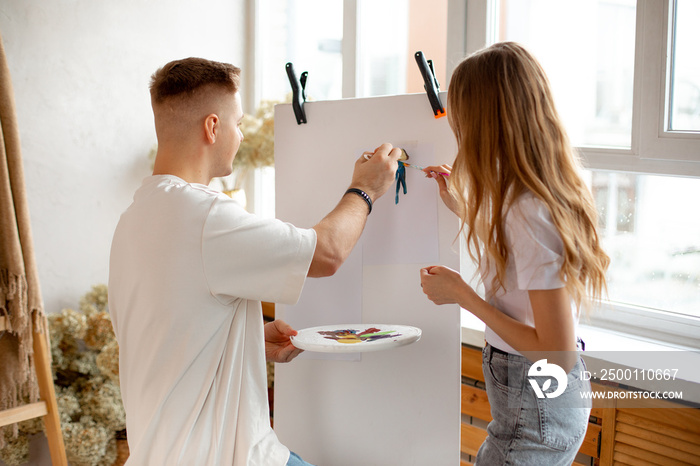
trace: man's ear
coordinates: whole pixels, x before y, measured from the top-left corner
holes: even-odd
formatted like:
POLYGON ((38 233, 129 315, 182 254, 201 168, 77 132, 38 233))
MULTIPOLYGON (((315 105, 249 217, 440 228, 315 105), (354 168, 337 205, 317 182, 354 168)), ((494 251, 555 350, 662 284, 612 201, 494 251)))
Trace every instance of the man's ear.
POLYGON ((216 142, 216 138, 218 134, 220 127, 220 118, 215 114, 210 114, 205 118, 204 125, 205 133, 205 137, 208 143, 213 144, 216 142))

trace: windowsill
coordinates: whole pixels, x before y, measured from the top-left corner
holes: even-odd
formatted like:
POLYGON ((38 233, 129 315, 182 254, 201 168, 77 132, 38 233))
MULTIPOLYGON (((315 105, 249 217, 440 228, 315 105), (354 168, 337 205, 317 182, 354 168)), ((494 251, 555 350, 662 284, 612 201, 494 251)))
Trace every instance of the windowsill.
MULTIPOLYGON (((604 369, 608 370, 613 369, 671 369, 667 361, 654 367, 628 360, 637 352, 645 352, 658 354, 662 352, 680 352, 673 357, 674 364, 682 355, 683 360, 681 373, 684 378, 665 383, 664 390, 683 392, 683 401, 695 403, 700 403, 700 371, 689 369, 700 367, 700 352, 692 351, 682 351, 663 343, 640 339, 625 334, 579 324, 579 336, 585 341, 586 350, 583 356, 589 371, 599 373, 604 369)), ((481 321, 466 310, 461 309, 461 340, 463 344, 483 348, 484 344, 484 325, 481 321)), ((660 387, 642 379, 635 383, 621 381, 630 387, 657 391, 660 387)))

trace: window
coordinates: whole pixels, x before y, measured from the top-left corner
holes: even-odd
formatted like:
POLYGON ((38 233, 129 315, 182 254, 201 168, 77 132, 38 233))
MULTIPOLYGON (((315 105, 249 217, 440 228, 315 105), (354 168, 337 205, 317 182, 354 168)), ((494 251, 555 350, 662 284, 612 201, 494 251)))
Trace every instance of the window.
POLYGON ((257 100, 280 100, 291 91, 284 69, 285 63, 292 62, 298 75, 303 71, 309 71, 307 92, 310 99, 318 100, 400 94, 407 92, 422 92, 424 87, 412 54, 421 48, 428 58, 435 57, 437 79, 444 81, 447 13, 447 0, 339 0, 257 0, 256 61, 257 73, 256 88, 257 100))
POLYGON ((614 302, 650 309, 669 311, 676 314, 700 317, 700 220, 697 215, 689 214, 687 202, 677 202, 691 196, 697 199, 700 195, 700 179, 645 175, 616 172, 590 171, 591 188, 600 214, 600 229, 606 249, 612 260, 608 273, 609 299, 614 302))
POLYGON ((604 233, 603 237, 607 237, 621 233, 634 233, 636 220, 635 214, 638 185, 638 176, 634 174, 622 173, 610 173, 594 171, 591 175, 590 188, 600 215, 599 226, 604 233))
POLYGON ((256 89, 259 95, 258 100, 282 100, 292 91, 284 68, 287 62, 292 62, 298 78, 304 70, 309 72, 308 90, 307 97, 311 100, 324 100, 341 98, 342 90, 342 57, 341 48, 343 36, 343 0, 258 0, 257 56, 259 72, 256 89))
POLYGON ((686 346, 700 347, 700 216, 690 210, 700 192, 700 68, 692 50, 700 41, 697 19, 700 15, 700 3, 692 0, 595 0, 562 2, 555 0, 501 0, 488 2, 488 7, 479 9, 468 0, 467 29, 476 27, 474 21, 483 23, 480 36, 467 36, 466 49, 472 51, 495 41, 514 40, 525 44, 542 63, 550 79, 559 110, 575 145, 579 147, 588 168, 586 175, 600 214, 600 227, 604 245, 612 260, 608 275, 610 304, 604 311, 592 316, 592 324, 686 346))
MULTIPOLYGON (((298 78, 306 70, 309 74, 307 85, 307 100, 338 99, 342 97, 343 63, 342 45, 343 33, 343 0, 259 0, 250 2, 255 5, 254 53, 250 64, 255 70, 254 83, 247 88, 251 94, 243 111, 254 113, 261 101, 284 101, 291 98, 291 89, 285 69, 286 63, 291 62, 298 78)), ((255 170, 253 188, 248 190, 249 209, 262 217, 275 217, 275 191, 274 168, 267 167, 255 170)))
POLYGON ((700 16, 700 3, 696 0, 676 0, 673 21, 671 96, 671 116, 668 128, 673 131, 700 131, 700 63, 696 58, 697 47, 700 42, 700 32, 697 21, 700 16))
POLYGON ((682 0, 649 0, 638 3, 639 17, 637 34, 635 75, 639 75, 635 85, 635 104, 638 108, 638 146, 635 151, 639 157, 638 165, 643 171, 662 172, 687 176, 700 176, 700 130, 694 125, 686 115, 693 107, 693 94, 687 90, 688 83, 698 82, 697 65, 692 49, 697 43, 698 31, 692 15, 698 8, 697 2, 682 0), (676 116, 675 124, 673 118, 674 112, 676 116))
POLYGON ((631 148, 635 23, 635 0, 592 0, 586 1, 532 0, 503 1, 499 4, 496 37, 498 41, 510 40, 525 44, 542 64, 551 82, 559 112, 566 125, 573 143, 578 146, 589 146, 631 148))
MULTIPOLYGON (((247 101, 246 112, 252 113, 261 100, 282 101, 292 92, 283 66, 288 62, 292 62, 298 77, 304 70, 309 73, 306 89, 308 100, 320 100, 398 94, 409 92, 423 92, 423 82, 413 56, 414 52, 421 48, 428 58, 435 58, 436 74, 441 83, 445 81, 445 60, 447 9, 447 0, 322 0, 248 0, 256 9, 255 48, 251 63, 255 69, 255 84, 245 88, 253 90, 247 101)), ((252 211, 265 216, 274 216, 274 170, 256 170, 253 192, 248 193, 248 203, 252 211)))
POLYGON ((406 72, 408 49, 408 0, 374 0, 360 3, 358 19, 357 87, 356 96, 360 97, 401 94, 406 92, 406 72), (391 19, 387 25, 387 18, 391 19))
POLYGON ((308 94, 316 100, 424 91, 412 54, 419 49, 435 62, 437 75, 443 89, 447 89, 450 72, 463 56, 495 41, 515 40, 527 45, 543 64, 552 83, 558 109, 588 169, 586 174, 600 212, 601 228, 607 250, 613 260, 610 270, 610 308, 592 323, 688 346, 700 347, 700 219, 691 209, 700 194, 700 65, 693 50, 700 41, 700 2, 693 0, 451 0, 432 2, 415 0, 249 0, 258 5, 257 63, 257 93, 263 99, 281 99, 290 91, 283 65, 292 60, 298 73, 309 70, 308 94))

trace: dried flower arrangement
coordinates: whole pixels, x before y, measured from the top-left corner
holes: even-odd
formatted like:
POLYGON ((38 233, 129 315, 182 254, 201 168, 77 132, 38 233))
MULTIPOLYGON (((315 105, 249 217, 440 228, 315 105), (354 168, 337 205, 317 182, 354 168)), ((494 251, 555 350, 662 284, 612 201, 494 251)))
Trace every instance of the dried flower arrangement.
MULTIPOLYGON (((80 300, 80 312, 70 309, 48 315, 54 382, 68 460, 72 466, 112 465, 117 459, 117 440, 125 438, 125 417, 119 385, 118 348, 107 307, 107 286, 97 285, 80 300)), ((0 451, 0 458, 8 465, 18 465, 26 463, 29 458, 29 437, 43 430, 41 419, 37 418, 19 424, 19 437, 8 441, 7 446, 0 451)))
POLYGON ((246 113, 241 122, 241 131, 244 135, 244 139, 241 143, 238 151, 233 163, 234 170, 239 169, 247 169, 271 166, 274 164, 274 105, 280 102, 267 100, 261 102, 254 116, 246 113))

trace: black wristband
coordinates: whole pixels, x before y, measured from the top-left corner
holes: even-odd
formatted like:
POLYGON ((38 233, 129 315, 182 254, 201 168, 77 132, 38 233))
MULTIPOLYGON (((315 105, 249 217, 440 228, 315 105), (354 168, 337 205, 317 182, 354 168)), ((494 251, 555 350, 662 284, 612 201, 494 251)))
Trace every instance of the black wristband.
POLYGON ((367 204, 369 211, 368 210, 368 215, 371 213, 372 209, 372 201, 369 195, 365 192, 359 189, 355 188, 350 188, 344 193, 346 194, 350 193, 354 193, 360 196, 367 204))

